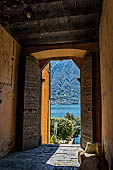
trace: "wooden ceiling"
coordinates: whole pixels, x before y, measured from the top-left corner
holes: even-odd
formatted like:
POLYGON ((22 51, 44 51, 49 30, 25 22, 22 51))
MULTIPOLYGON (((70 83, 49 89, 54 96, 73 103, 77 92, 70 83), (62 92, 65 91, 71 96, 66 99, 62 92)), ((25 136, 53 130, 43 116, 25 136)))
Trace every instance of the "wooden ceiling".
POLYGON ((0 1, 0 24, 1 24, 25 47, 32 47, 40 45, 46 45, 66 43, 79 43, 98 42, 99 25, 101 13, 102 0, 4 0, 0 1), (32 9, 32 18, 28 19, 25 14, 25 11, 28 6, 32 9))

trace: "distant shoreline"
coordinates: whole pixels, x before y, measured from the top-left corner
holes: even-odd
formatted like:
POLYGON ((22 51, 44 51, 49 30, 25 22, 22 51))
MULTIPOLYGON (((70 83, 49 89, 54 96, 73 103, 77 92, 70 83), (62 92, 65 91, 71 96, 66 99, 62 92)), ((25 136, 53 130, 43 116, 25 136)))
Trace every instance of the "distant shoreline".
POLYGON ((80 103, 70 103, 72 104, 66 103, 62 103, 54 104, 56 103, 51 103, 51 105, 80 105, 80 103))
POLYGON ((51 104, 50 111, 51 113, 51 117, 56 117, 63 118, 67 112, 68 112, 74 115, 75 116, 80 117, 81 112, 80 114, 81 108, 80 106, 82 105, 78 104, 51 104))

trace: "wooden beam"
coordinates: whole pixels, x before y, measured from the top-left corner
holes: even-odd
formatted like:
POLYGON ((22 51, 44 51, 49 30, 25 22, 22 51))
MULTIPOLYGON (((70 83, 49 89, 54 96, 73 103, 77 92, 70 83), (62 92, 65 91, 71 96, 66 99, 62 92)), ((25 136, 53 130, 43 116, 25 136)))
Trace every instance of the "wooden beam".
MULTIPOLYGON (((30 5, 32 8, 34 14, 32 19, 30 20, 38 20, 51 18, 55 18, 67 16, 80 15, 84 14, 100 12, 101 10, 101 0, 100 1, 96 0, 94 2, 92 1, 86 0, 82 1, 83 0, 69 0, 71 1, 65 0, 61 0, 63 1, 55 1, 44 3, 34 3, 30 5)), ((24 9, 26 9, 28 5, 23 2, 23 4, 21 5, 16 5, 8 6, 8 4, 7 4, 4 6, 0 6, 1 18, 1 24, 5 25, 4 26, 23 22, 29 21, 24 14, 24 9)))
MULTIPOLYGON (((42 3, 46 2, 47 3, 51 2, 51 0, 37 0, 39 1, 35 0, 28 0, 30 1, 26 0, 6 0, 4 1, 0 1, 0 7, 4 7, 8 6, 6 7, 18 6, 26 4, 30 3, 28 4, 30 5, 36 3, 42 3)), ((60 0, 54 0, 57 2, 58 1, 62 1, 60 0)))
POLYGON ((54 29, 54 32, 63 31, 73 30, 86 29, 90 28, 99 27, 100 14, 98 13, 92 13, 94 14, 82 15, 74 16, 58 18, 47 19, 38 21, 31 21, 22 23, 17 25, 13 24, 10 26, 5 27, 11 30, 10 31, 14 33, 15 35, 19 35, 21 38, 24 37, 28 36, 28 34, 44 33, 49 32, 53 32, 54 29))
POLYGON ((81 43, 76 44, 72 43, 74 44, 70 43, 66 44, 61 44, 53 45, 55 44, 50 45, 46 45, 42 46, 39 45, 35 47, 26 48, 22 49, 24 50, 24 53, 29 54, 43 51, 47 50, 58 49, 78 49, 85 50, 93 52, 99 51, 99 43, 95 42, 97 43, 92 42, 94 43, 87 43, 79 44, 81 43))
MULTIPOLYGON (((37 0, 39 1, 35 0, 28 0, 30 1, 26 0, 7 0, 3 1, 0 1, 0 8, 2 5, 2 7, 6 6, 11 7, 9 6, 13 7, 12 6, 27 4, 29 3, 30 5, 38 3, 36 4, 41 3, 43 4, 44 3, 48 3, 62 1, 60 0, 53 0, 55 1, 47 0, 37 0)), ((87 4, 92 5, 97 5, 102 4, 102 0, 97 0, 88 2, 90 1, 88 0, 83 0, 85 1, 81 0, 69 0, 71 1, 66 0, 62 0, 63 4, 66 3, 72 3, 73 6, 74 2, 76 6, 80 6, 81 4, 81 3, 85 5, 86 7, 87 4)))
POLYGON ((87 29, 81 30, 69 31, 55 32, 40 34, 35 34, 26 36, 26 38, 23 38, 21 42, 25 48, 26 45, 27 46, 35 46, 41 44, 49 44, 66 43, 70 42, 77 43, 82 43, 93 42, 98 41, 98 29, 96 28, 92 28, 94 29, 87 29))
POLYGON ((60 31, 56 32, 56 30, 54 33, 54 29, 52 32, 39 33, 29 34, 20 35, 20 39, 34 39, 32 38, 36 39, 35 38, 43 41, 43 37, 45 39, 49 39, 47 40, 52 39, 50 40, 58 39, 58 38, 62 40, 62 37, 66 39, 70 37, 71 40, 80 39, 81 37, 81 39, 85 38, 88 39, 88 37, 92 36, 92 40, 94 36, 94 32, 96 36, 96 33, 98 33, 98 27, 93 27, 95 28, 90 28, 84 29, 74 30, 60 31))

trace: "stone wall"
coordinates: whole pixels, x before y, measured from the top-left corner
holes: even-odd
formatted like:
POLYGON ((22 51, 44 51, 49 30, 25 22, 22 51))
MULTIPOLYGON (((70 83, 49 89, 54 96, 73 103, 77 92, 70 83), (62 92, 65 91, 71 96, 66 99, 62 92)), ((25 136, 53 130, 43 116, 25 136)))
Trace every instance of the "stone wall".
POLYGON ((8 34, 4 28, 0 25, 0 157, 1 157, 8 153, 9 151, 14 150, 15 143, 16 119, 16 109, 17 95, 17 91, 18 69, 18 65, 19 57, 21 49, 19 43, 16 42, 12 36, 8 34))
POLYGON ((81 70, 81 146, 84 148, 86 144, 86 142, 93 142, 93 121, 92 104, 92 56, 90 55, 88 55, 85 60, 82 66, 80 72, 81 70))
POLYGON ((38 60, 33 57, 29 56, 27 56, 26 59, 25 79, 24 90, 24 104, 23 121, 23 149, 26 149, 34 147, 39 145, 40 141, 41 131, 40 133, 41 125, 40 102, 41 90, 40 75, 41 75, 39 67, 39 63, 38 60))
POLYGON ((113 0, 104 0, 103 3, 103 8, 101 21, 100 26, 100 57, 101 75, 101 84, 102 102, 102 139, 103 147, 105 154, 106 157, 109 163, 110 167, 109 169, 112 170, 113 168, 113 0))
POLYGON ((96 142, 101 142, 101 135, 102 125, 101 120, 102 122, 101 106, 101 91, 100 76, 100 58, 99 53, 97 56, 94 52, 92 55, 92 87, 93 107, 92 106, 93 112, 93 141, 96 142))

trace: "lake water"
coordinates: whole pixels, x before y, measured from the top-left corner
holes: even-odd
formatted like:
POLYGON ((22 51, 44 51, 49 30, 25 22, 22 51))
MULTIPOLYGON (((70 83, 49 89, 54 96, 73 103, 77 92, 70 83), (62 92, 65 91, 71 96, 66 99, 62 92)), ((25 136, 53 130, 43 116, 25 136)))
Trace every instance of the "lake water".
POLYGON ((63 105, 57 104, 59 105, 51 105, 51 117, 62 118, 65 116, 66 112, 70 112, 71 113, 75 116, 80 117, 80 104, 70 105, 63 105))
MULTIPOLYGON (((57 104, 59 105, 51 105, 51 117, 59 118, 63 118, 65 116, 66 112, 70 112, 71 113, 75 116, 80 117, 80 104, 70 105, 63 105, 57 104)), ((81 136, 80 134, 78 138, 75 138, 75 144, 80 144, 80 136, 81 136)))

